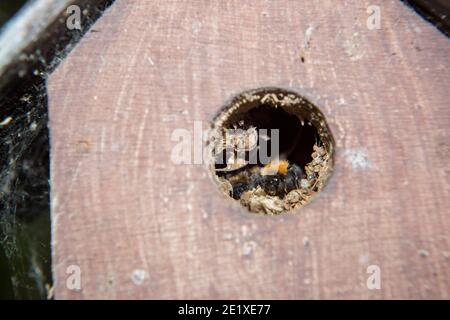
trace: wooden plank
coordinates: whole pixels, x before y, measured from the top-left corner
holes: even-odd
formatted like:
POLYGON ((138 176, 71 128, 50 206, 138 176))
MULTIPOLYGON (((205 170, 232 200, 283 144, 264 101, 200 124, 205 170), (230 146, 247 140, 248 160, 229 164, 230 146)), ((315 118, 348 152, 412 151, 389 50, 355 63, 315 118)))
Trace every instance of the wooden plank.
POLYGON ((34 42, 39 41, 46 31, 56 20, 62 16, 67 7, 74 3, 74 0, 67 0, 56 2, 49 0, 41 0, 25 6, 22 10, 6 27, 1 33, 0 42, 0 76, 4 76, 11 64, 18 64, 20 60, 25 60, 21 55, 34 42))
POLYGON ((99 16, 105 8, 111 4, 112 0, 62 0, 58 1, 48 0, 36 0, 28 3, 1 29, 0 38, 0 90, 4 91, 11 90, 11 87, 18 86, 17 82, 26 82, 31 78, 41 76, 53 70, 79 38, 99 16), (78 6, 83 11, 80 15, 81 29, 68 29, 66 22, 73 11, 67 9, 72 5, 78 6))
POLYGON ((381 6, 381 30, 369 30, 366 25, 368 1, 323 1, 319 2, 281 1, 118 1, 94 26, 98 32, 88 34, 49 79, 49 106, 50 110, 53 259, 56 298, 306 298, 450 298, 449 125, 450 46, 446 37, 398 1, 385 1, 381 6), (209 177, 206 165, 174 165, 169 158, 176 142, 170 139, 175 129, 193 130, 194 121, 201 121, 207 126, 226 101, 242 91, 263 86, 285 87, 303 94, 320 107, 326 117, 336 140, 335 171, 329 184, 317 199, 297 213, 273 217, 250 214, 221 195, 209 177), (81 267, 81 291, 73 291, 66 286, 67 268, 72 265, 81 267), (368 264, 381 268, 381 290, 369 290, 366 285, 368 264))

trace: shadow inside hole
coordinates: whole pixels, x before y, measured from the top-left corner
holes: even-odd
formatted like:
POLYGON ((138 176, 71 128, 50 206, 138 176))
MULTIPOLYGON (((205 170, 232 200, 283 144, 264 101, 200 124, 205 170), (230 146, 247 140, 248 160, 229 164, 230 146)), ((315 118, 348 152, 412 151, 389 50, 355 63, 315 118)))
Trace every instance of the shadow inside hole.
POLYGON ((258 129, 279 129, 279 151, 280 155, 285 155, 288 161, 303 167, 312 160, 311 156, 314 144, 319 141, 317 130, 314 126, 303 124, 297 116, 290 114, 281 108, 276 108, 266 105, 261 105, 249 110, 248 112, 244 114, 242 119, 247 125, 256 127, 258 129))
MULTIPOLYGON (((315 144, 321 145, 321 141, 316 127, 312 125, 307 121, 302 122, 296 115, 289 113, 282 108, 275 108, 269 105, 262 104, 257 105, 246 111, 235 114, 224 126, 224 129, 232 129, 242 126, 239 124, 244 124, 242 129, 246 130, 250 128, 263 129, 267 129, 269 137, 273 129, 279 130, 279 151, 280 159, 288 160, 289 164, 296 164, 302 167, 306 166, 312 159, 311 155, 315 144)), ((225 168, 227 160, 227 148, 216 160, 215 170, 225 168), (217 162, 218 159, 221 159, 220 163, 217 162)), ((262 160, 258 152, 257 157, 258 161, 257 165, 262 166, 267 165, 262 160)), ((268 156, 272 158, 276 155, 270 154, 270 139, 269 141, 268 156)), ((245 153, 245 160, 249 162, 250 154, 245 153)), ((219 176, 225 174, 218 171, 219 176)))

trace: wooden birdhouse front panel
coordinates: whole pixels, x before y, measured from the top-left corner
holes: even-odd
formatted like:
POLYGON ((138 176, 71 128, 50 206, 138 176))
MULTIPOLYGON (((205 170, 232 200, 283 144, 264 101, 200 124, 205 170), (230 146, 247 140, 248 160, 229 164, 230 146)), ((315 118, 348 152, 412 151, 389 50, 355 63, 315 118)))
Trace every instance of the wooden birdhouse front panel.
POLYGON ((380 4, 380 27, 371 24, 371 1, 161 1, 117 0, 84 38, 49 79, 49 102, 51 141, 51 179, 53 238, 53 264, 56 298, 256 299, 449 298, 450 278, 449 161, 449 95, 450 43, 442 34, 399 1, 385 1, 380 4), (278 215, 252 214, 238 202, 223 195, 213 178, 207 163, 198 160, 198 144, 206 146, 203 136, 225 105, 242 92, 265 87, 281 88, 306 98, 322 112, 334 138, 334 170, 325 188, 306 206, 278 215), (173 161, 174 149, 180 142, 180 132, 193 142, 185 164, 173 161), (75 290, 67 284, 74 267, 81 272, 81 288, 75 290))

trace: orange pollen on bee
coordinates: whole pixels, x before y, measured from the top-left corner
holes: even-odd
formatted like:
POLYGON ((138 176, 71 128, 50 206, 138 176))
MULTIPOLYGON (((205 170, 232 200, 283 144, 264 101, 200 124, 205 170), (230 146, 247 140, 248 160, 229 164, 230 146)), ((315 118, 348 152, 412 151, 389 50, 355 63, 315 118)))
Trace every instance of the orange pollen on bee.
POLYGON ((275 174, 277 173, 282 175, 286 175, 288 171, 289 162, 286 160, 281 160, 279 161, 271 161, 267 164, 261 169, 261 175, 270 175, 275 174))

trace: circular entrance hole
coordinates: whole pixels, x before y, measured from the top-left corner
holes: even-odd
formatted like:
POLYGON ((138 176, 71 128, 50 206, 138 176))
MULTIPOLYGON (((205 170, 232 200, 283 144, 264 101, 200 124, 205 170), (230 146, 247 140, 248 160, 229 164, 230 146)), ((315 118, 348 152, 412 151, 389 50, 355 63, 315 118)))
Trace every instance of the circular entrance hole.
POLYGON ((232 200, 238 202, 251 212, 274 215, 298 208, 310 202, 325 186, 332 171, 333 161, 334 140, 321 111, 309 101, 296 93, 277 88, 262 88, 242 93, 233 99, 214 120, 208 143, 209 169, 213 178, 223 193, 232 200))

